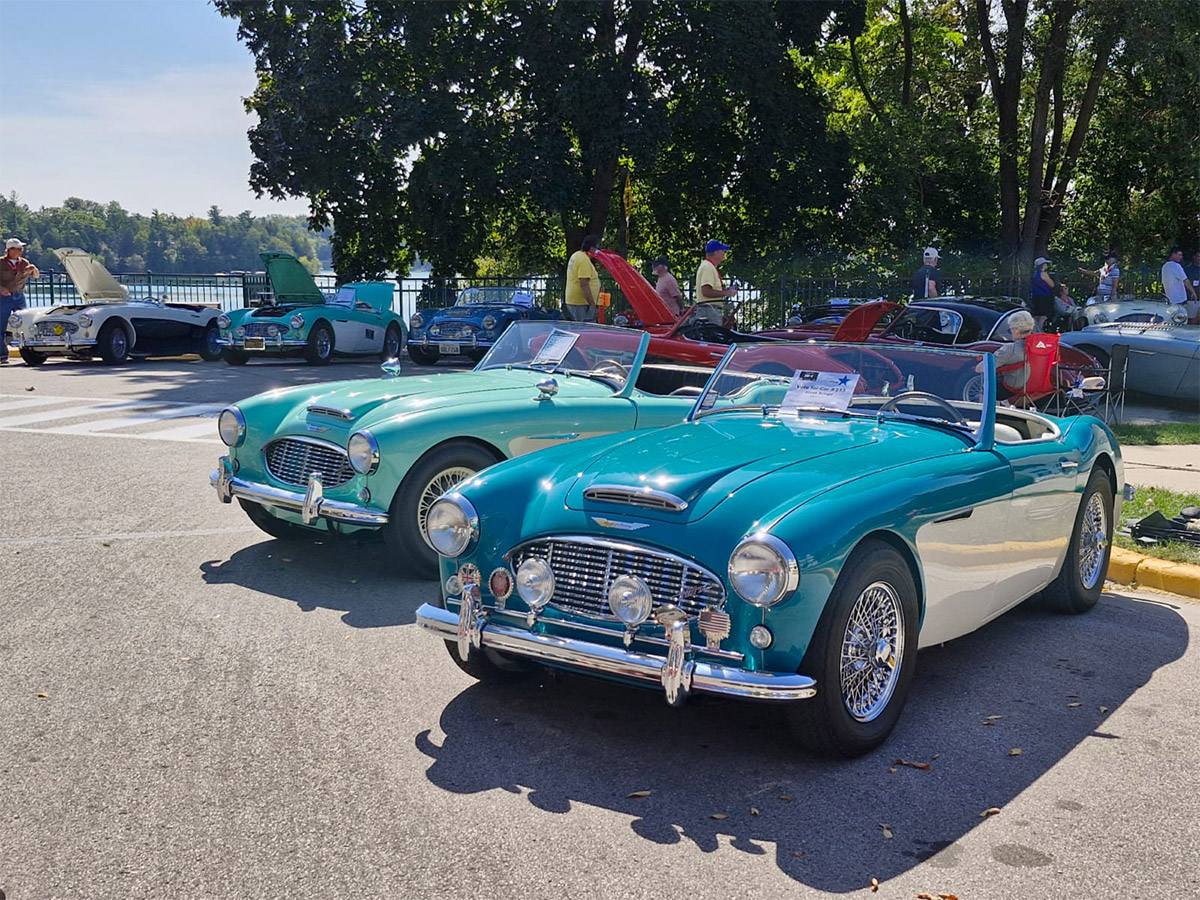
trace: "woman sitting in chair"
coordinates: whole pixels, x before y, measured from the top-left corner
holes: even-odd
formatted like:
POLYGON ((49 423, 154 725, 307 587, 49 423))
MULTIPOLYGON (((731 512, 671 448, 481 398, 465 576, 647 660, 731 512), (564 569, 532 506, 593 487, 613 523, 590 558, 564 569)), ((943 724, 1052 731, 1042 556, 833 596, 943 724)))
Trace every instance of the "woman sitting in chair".
MULTIPOLYGON (((1033 316, 1028 311, 1018 310, 1011 315, 1009 323, 1012 340, 996 349, 993 355, 1000 379, 997 384, 999 400, 1007 400, 1013 397, 1024 395, 1029 374, 1029 367, 1026 363, 1026 338, 1033 333, 1035 324, 1033 316)), ((976 372, 983 372, 983 361, 976 366, 976 372)))

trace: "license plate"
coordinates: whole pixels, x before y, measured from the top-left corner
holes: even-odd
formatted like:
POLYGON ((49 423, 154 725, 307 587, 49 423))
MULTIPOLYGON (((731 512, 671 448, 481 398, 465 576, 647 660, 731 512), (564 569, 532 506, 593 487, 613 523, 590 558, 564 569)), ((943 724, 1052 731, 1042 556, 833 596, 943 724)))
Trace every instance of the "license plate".
POLYGON ((245 350, 261 350, 265 349, 265 339, 261 337, 246 337, 244 343, 245 350))
POLYGON ((439 344, 439 350, 441 354, 450 355, 457 355, 461 353, 460 345, 456 343, 451 344, 439 344))

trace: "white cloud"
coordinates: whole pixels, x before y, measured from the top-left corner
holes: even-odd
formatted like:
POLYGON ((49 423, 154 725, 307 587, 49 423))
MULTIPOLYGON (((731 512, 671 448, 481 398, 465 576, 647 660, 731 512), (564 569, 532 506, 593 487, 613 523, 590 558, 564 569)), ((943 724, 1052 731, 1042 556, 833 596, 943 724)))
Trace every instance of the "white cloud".
POLYGON ((213 203, 230 215, 249 208, 256 214, 305 214, 306 202, 295 199, 280 203, 255 197, 247 185, 251 157, 246 132, 255 119, 245 111, 241 100, 254 89, 254 73, 246 67, 225 65, 163 71, 136 81, 99 80, 50 94, 50 102, 14 115, 0 108, 0 188, 5 194, 16 191, 22 202, 34 207, 58 205, 70 195, 103 202, 115 200, 131 211, 147 213, 153 208, 180 215, 203 215, 213 203))

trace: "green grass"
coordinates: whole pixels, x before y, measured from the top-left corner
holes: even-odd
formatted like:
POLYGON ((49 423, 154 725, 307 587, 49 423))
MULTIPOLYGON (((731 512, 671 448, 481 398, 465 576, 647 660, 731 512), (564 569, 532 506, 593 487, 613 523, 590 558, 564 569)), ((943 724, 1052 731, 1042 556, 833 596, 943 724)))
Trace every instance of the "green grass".
MULTIPOLYGON (((1200 506, 1200 493, 1182 493, 1154 487, 1138 487, 1135 499, 1124 504, 1119 528, 1125 528, 1130 522, 1138 520, 1156 510, 1168 518, 1178 515, 1184 506, 1200 506)), ((1129 537, 1118 534, 1114 539, 1114 545, 1169 561, 1200 565, 1200 545, 1178 542, 1162 542, 1151 545, 1142 544, 1129 537)))
POLYGON ((1113 426, 1113 431, 1121 444, 1140 445, 1167 445, 1200 444, 1200 424, 1182 423, 1159 423, 1155 424, 1120 424, 1113 426))

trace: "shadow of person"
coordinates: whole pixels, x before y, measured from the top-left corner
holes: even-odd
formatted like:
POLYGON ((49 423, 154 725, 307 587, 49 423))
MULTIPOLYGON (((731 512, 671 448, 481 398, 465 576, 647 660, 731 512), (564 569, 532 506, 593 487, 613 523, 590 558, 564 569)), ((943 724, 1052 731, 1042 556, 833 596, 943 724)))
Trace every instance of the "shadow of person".
MULTIPOLYGON (((1144 733, 1116 733, 1105 725, 1109 713, 1130 700, 1159 668, 1181 657, 1188 644, 1186 622, 1168 606, 1108 594, 1089 616, 1067 618, 1024 606, 965 638, 921 653, 913 692, 897 729, 884 746, 858 760, 832 761, 810 758, 797 751, 778 707, 699 697, 680 709, 666 707, 659 693, 584 677, 543 672, 515 686, 476 684, 453 699, 440 716, 441 746, 427 730, 415 736, 415 747, 431 761, 426 774, 432 784, 459 795, 498 790, 525 794, 533 808, 563 817, 579 802, 630 816, 633 833, 663 846, 688 841, 705 853, 730 851, 769 857, 789 877, 821 890, 843 892, 900 874, 923 862, 950 870, 960 863, 955 843, 983 820, 980 812, 1009 803, 1085 740, 1128 741, 1130 753, 1155 753, 1153 741, 1144 733)), ((995 859, 1021 867, 1050 864, 1052 856, 1013 844, 995 859)), ((1090 787, 1081 784, 1079 797, 1059 797, 1055 813, 1086 808, 1090 787)))
POLYGON ((260 593, 294 602, 301 611, 310 612, 319 608, 345 612, 341 621, 355 628, 370 628, 412 624, 415 620, 415 611, 438 587, 426 581, 403 579, 394 574, 382 544, 332 538, 307 540, 269 540, 238 550, 227 561, 211 560, 200 564, 203 581, 208 584, 236 584, 260 593))

